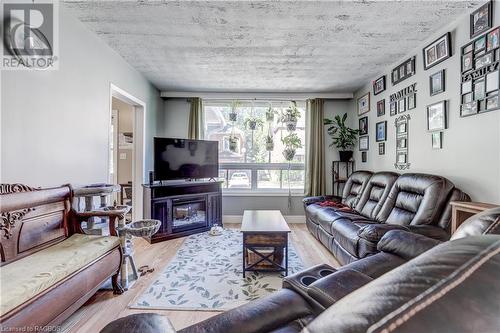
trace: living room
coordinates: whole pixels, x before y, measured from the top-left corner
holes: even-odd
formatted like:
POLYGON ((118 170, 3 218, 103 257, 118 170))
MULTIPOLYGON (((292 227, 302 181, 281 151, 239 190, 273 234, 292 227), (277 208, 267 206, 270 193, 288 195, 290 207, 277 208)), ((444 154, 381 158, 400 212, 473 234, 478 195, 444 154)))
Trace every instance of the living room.
POLYGON ((349 332, 379 331, 499 332, 500 190, 500 7, 496 1, 202 1, 13 1, 2 1, 4 48, 1 73, 1 209, 0 324, 7 331, 120 332, 349 332))

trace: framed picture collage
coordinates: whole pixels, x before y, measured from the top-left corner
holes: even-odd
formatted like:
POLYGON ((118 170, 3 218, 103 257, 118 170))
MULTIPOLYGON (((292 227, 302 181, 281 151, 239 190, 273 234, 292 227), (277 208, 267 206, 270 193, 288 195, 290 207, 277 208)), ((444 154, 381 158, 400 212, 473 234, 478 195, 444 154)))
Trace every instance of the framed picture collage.
POLYGON ((469 116, 488 111, 496 110, 500 108, 499 92, 500 92, 500 26, 486 33, 475 39, 461 48, 461 106, 460 113, 461 117, 469 116))

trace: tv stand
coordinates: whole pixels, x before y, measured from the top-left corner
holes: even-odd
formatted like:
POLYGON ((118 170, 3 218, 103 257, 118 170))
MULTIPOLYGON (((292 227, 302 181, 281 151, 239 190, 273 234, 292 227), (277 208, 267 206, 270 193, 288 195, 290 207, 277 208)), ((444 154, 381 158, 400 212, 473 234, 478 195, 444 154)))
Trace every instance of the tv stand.
POLYGON ((193 181, 165 184, 144 184, 144 215, 146 219, 156 219, 162 222, 161 226, 158 232, 147 240, 151 243, 160 242, 166 240, 185 236, 201 232, 207 231, 215 224, 222 226, 222 191, 221 187, 222 181, 193 181))

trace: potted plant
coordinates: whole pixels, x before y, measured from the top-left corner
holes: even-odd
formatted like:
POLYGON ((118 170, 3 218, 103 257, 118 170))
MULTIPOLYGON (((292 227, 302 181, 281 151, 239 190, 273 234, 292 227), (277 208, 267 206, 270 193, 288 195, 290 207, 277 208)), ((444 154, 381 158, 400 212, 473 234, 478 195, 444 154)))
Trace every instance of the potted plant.
POLYGON ((257 117, 252 117, 252 116, 245 119, 244 124, 246 128, 250 128, 250 130, 254 130, 258 127, 262 128, 264 124, 263 120, 257 117))
POLYGON ((231 135, 228 140, 229 140, 229 150, 232 152, 237 152, 238 148, 238 138, 235 136, 231 135))
POLYGON ((265 141, 266 151, 273 151, 274 149, 274 139, 272 135, 268 135, 265 137, 265 141))
POLYGON ((232 102, 231 106, 231 110, 229 114, 229 120, 232 122, 236 122, 237 118, 237 116, 236 109, 240 106, 240 102, 237 100, 236 100, 232 102))
POLYGON ((297 124, 298 120, 300 117, 300 112, 295 101, 292 101, 290 107, 286 109, 286 111, 282 114, 281 118, 281 122, 285 124, 288 131, 295 131, 296 129, 297 124))
POLYGON ((302 144, 300 139, 296 133, 290 133, 290 134, 286 136, 281 139, 283 143, 285 146, 285 150, 283 151, 283 155, 287 161, 291 161, 294 157, 296 153, 296 149, 301 148, 302 144))
POLYGON ((333 120, 326 118, 324 120, 324 125, 329 126, 327 130, 332 139, 330 146, 335 146, 339 149, 339 153, 340 161, 344 162, 348 162, 352 158, 353 154, 352 148, 354 147, 357 140, 357 136, 359 135, 359 130, 350 128, 344 124, 347 118, 347 112, 341 117, 340 115, 336 115, 333 120))
POLYGON ((276 115, 277 113, 278 112, 271 107, 269 107, 266 112, 266 121, 269 122, 273 122, 275 117, 275 113, 276 115))

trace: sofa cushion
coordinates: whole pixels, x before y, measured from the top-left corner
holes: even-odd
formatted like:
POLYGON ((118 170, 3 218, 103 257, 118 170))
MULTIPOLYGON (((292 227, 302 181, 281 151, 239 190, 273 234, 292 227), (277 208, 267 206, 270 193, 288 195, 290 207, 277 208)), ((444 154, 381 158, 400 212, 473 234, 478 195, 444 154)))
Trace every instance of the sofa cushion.
POLYGON ((386 199, 392 187, 399 175, 393 172, 380 172, 372 175, 367 184, 356 206, 356 210, 362 215, 371 219, 375 219, 386 199))
POLYGON ((53 286, 75 272, 89 264, 101 256, 105 254, 119 245, 119 238, 110 236, 96 236, 79 234, 75 234, 65 240, 28 256, 1 267, 0 284, 1 293, 0 316, 4 315, 13 309, 53 286))
POLYGON ((365 188, 372 174, 371 172, 367 171, 357 171, 353 173, 348 179, 344 187, 342 198, 342 203, 352 208, 354 208, 357 204, 361 195, 365 188))
POLYGON ((322 207, 316 203, 308 205, 306 208, 305 207, 307 217, 310 221, 316 224, 318 224, 317 214, 323 210, 328 208, 322 207))

